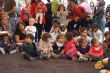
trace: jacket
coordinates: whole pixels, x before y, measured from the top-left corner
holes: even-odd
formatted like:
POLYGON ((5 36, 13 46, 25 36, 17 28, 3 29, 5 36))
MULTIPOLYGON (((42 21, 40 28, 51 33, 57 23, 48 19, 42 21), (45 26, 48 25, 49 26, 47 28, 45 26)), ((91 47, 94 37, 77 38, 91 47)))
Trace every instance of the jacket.
MULTIPOLYGON (((31 16, 34 18, 36 17, 36 15, 35 11, 38 11, 35 9, 38 9, 38 3, 34 2, 36 3, 32 3, 30 9, 31 16)), ((42 4, 42 8, 44 13, 48 12, 47 11, 47 8, 45 4, 43 2, 42 4)), ((44 15, 42 22, 43 22, 44 25, 46 22, 46 20, 44 15)))

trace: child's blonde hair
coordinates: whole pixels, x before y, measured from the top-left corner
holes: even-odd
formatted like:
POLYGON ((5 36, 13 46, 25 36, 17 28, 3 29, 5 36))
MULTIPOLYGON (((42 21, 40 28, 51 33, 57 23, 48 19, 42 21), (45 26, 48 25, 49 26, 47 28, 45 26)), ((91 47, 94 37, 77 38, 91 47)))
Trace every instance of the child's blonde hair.
POLYGON ((3 14, 2 17, 2 19, 6 18, 8 20, 9 19, 9 15, 7 14, 3 14))
POLYGON ((35 23, 35 19, 33 18, 29 18, 29 22, 31 22, 35 23))

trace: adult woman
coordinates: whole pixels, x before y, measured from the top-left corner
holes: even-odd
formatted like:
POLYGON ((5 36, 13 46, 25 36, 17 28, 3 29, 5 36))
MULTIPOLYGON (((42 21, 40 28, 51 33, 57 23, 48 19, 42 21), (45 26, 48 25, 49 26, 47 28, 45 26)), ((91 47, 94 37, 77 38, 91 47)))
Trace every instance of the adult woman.
POLYGON ((78 31, 79 29, 79 27, 82 26, 83 28, 83 25, 82 20, 83 20, 85 16, 84 15, 85 11, 81 6, 77 5, 77 2, 73 0, 72 3, 71 13, 69 15, 71 16, 69 17, 71 21, 70 22, 68 25, 68 31, 71 31, 76 28, 78 31))
POLYGON ((25 0, 26 5, 23 9, 22 7, 22 10, 20 14, 20 21, 23 22, 28 22, 29 17, 31 17, 30 10, 30 0, 25 0))
POLYGON ((42 9, 43 16, 42 23, 42 24, 39 23, 39 19, 38 22, 35 26, 37 27, 38 31, 38 41, 40 39, 42 32, 43 28, 43 24, 45 24, 46 23, 45 16, 44 16, 47 11, 47 8, 45 4, 40 0, 34 0, 36 1, 32 3, 30 8, 30 12, 33 18, 35 18, 37 13, 39 12, 36 12, 40 10, 38 10, 39 8, 39 2, 41 6, 40 5, 40 9, 42 9))
POLYGON ((94 11, 94 19, 96 23, 98 23, 100 28, 103 33, 104 33, 104 26, 105 28, 104 22, 105 24, 104 20, 105 20, 104 16, 105 12, 104 14, 104 9, 105 1, 103 0, 97 0, 97 6, 94 11))
POLYGON ((25 25, 21 24, 23 23, 18 23, 16 27, 15 36, 16 43, 19 45, 23 45, 25 38, 25 30, 24 32, 25 25))

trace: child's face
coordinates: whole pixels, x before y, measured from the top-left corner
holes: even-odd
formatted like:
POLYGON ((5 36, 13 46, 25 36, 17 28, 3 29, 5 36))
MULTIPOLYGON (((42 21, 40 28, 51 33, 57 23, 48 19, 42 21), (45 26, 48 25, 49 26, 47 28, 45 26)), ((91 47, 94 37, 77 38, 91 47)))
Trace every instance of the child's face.
POLYGON ((29 38, 25 38, 25 42, 28 43, 32 43, 32 39, 31 39, 28 37, 29 38))
POLYGON ((105 36, 105 39, 108 40, 110 39, 110 34, 109 34, 105 36))
POLYGON ((57 33, 59 30, 59 28, 53 28, 53 32, 57 33))
POLYGON ((62 6, 61 5, 60 10, 64 10, 64 6, 62 6))
POLYGON ((59 41, 57 42, 64 43, 65 39, 65 37, 61 37, 57 40, 59 41))
POLYGON ((98 42, 94 43, 94 46, 97 47, 101 44, 97 41, 98 42))
POLYGON ((85 35, 86 37, 88 32, 89 31, 85 30, 81 32, 81 36, 85 37, 85 35))
POLYGON ((87 45, 87 41, 85 40, 81 43, 82 47, 86 47, 87 45))
POLYGON ((34 22, 33 21, 29 21, 29 25, 32 26, 34 25, 34 22))
POLYGON ((7 18, 3 18, 2 21, 3 24, 8 24, 8 19, 7 18))
POLYGON ((94 29, 92 30, 96 32, 98 29, 99 28, 92 28, 94 29))

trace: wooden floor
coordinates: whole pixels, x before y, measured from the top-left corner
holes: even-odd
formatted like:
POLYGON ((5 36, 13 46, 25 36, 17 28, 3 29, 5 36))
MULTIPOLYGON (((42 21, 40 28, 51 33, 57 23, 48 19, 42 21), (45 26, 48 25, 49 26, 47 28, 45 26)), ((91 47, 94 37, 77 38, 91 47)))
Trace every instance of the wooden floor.
POLYGON ((19 53, 15 53, 17 54, 9 55, 0 55, 0 73, 98 73, 94 68, 94 63, 90 62, 84 62, 78 63, 80 62, 75 62, 68 60, 60 59, 52 60, 54 59, 50 60, 38 60, 38 59, 34 61, 28 61, 23 59, 21 54, 19 53))

